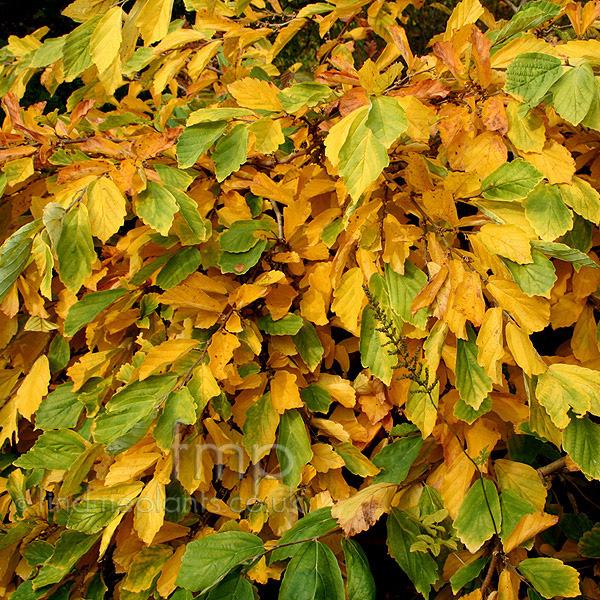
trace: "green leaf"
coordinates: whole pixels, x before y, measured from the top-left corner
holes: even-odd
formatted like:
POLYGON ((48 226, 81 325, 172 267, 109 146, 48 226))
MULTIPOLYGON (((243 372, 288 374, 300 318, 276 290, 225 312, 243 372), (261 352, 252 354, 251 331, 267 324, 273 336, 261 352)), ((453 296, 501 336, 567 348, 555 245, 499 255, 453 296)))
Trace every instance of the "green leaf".
POLYGON ((545 598, 549 599, 556 596, 573 597, 580 595, 579 578, 576 569, 565 564, 560 560, 553 558, 531 558, 523 560, 519 563, 518 568, 522 575, 526 577, 536 590, 545 598))
POLYGON ((475 334, 472 328, 468 327, 468 340, 457 339, 456 366, 456 387, 462 400, 477 411, 492 390, 493 384, 491 378, 487 376, 483 367, 477 362, 478 348, 475 342, 475 334))
POLYGON ((314 371, 321 361, 324 353, 324 349, 314 327, 310 322, 305 320, 303 325, 299 332, 292 337, 293 341, 300 356, 311 372, 314 371))
POLYGON ((261 239, 254 234, 258 231, 267 231, 271 230, 271 224, 267 219, 261 220, 242 220, 234 222, 228 230, 222 233, 219 239, 219 245, 224 251, 232 253, 239 253, 246 252, 255 246, 261 239))
POLYGON ((382 332, 375 330, 379 325, 376 321, 372 309, 367 305, 363 311, 361 324, 360 339, 360 347, 361 363, 363 367, 370 369, 371 373, 382 381, 385 385, 389 385, 391 381, 393 373, 393 368, 397 362, 397 358, 389 353, 389 345, 387 336, 382 332))
POLYGON ((143 222, 151 227, 162 235, 167 236, 173 222, 174 216, 177 212, 179 208, 172 193, 166 187, 159 183, 152 181, 148 181, 145 189, 138 195, 135 206, 137 215, 141 218, 143 222))
POLYGON ((302 390, 301 391, 301 396, 304 403, 305 403, 309 410, 316 412, 327 413, 331 404, 332 400, 331 396, 328 390, 316 384, 311 384, 302 390))
POLYGON ((412 464, 416 459, 424 443, 421 435, 404 437, 387 445, 376 455, 372 459, 374 464, 382 470, 374 479, 373 483, 385 482, 399 484, 405 480, 412 464))
POLYGON ((500 534, 501 541, 504 543, 513 531, 520 520, 527 514, 532 514, 536 512, 535 507, 530 502, 515 491, 510 489, 504 489, 500 495, 500 501, 502 521, 502 526, 500 534))
POLYGON ((66 428, 74 428, 77 424, 80 415, 83 409, 83 405, 77 400, 77 393, 71 391, 73 383, 66 383, 60 385, 43 399, 40 406, 37 411, 35 420, 36 428, 44 430, 66 428))
POLYGON ((86 448, 86 441, 77 433, 68 429, 59 429, 44 432, 36 441, 32 448, 18 458, 13 464, 18 467, 26 469, 40 468, 49 470, 60 469, 69 469, 75 460, 86 448))
POLYGON ((518 158, 510 162, 505 163, 484 179, 481 185, 481 189, 483 197, 489 200, 500 201, 514 201, 526 198, 530 191, 543 180, 543 175, 533 165, 522 159, 518 158))
POLYGON ((542 0, 532 2, 528 2, 505 24, 496 37, 496 44, 505 41, 523 31, 537 27, 543 23, 557 16, 561 11, 561 7, 551 2, 542 0))
POLYGON ((347 469, 352 473, 361 477, 366 477, 375 475, 381 470, 371 461, 355 446, 349 442, 341 442, 336 445, 335 448, 336 453, 340 455, 344 461, 347 469))
POLYGON ((188 168, 193 166, 201 155, 207 152, 213 144, 226 130, 228 125, 228 121, 217 121, 213 122, 204 122, 194 125, 186 127, 178 140, 176 150, 178 166, 183 169, 188 168))
POLYGON ((155 284, 165 290, 173 288, 185 279, 191 274, 198 270, 202 262, 202 257, 200 252, 194 247, 187 247, 180 250, 173 255, 171 257, 157 275, 155 284))
POLYGON ((263 252, 267 248, 268 240, 259 240, 255 246, 246 252, 234 253, 226 252, 222 252, 219 258, 219 266, 222 273, 233 273, 237 275, 242 275, 248 272, 248 270, 259 262, 263 252))
POLYGON ((306 426, 303 418, 297 410, 286 410, 280 418, 278 441, 276 450, 280 465, 280 474, 283 484, 293 489, 300 485, 302 467, 307 464, 313 457, 310 440, 306 430, 306 426))
POLYGON ((596 224, 600 223, 600 194, 586 181, 575 175, 572 179, 572 184, 561 184, 558 186, 564 202, 574 210, 578 214, 586 220, 596 224))
POLYGON ((257 536, 249 533, 238 531, 229 531, 212 535, 208 535, 200 540, 195 540, 189 543, 183 556, 179 573, 175 584, 193 592, 205 592, 219 581, 236 566, 263 553, 264 549, 262 540, 257 536))
POLYGON ((537 295, 549 298, 551 290, 557 280, 555 269, 553 263, 544 255, 540 251, 532 250, 533 263, 522 265, 505 258, 501 259, 509 270, 514 280, 520 288, 526 295, 531 296, 537 295))
POLYGON ((290 529, 285 532, 278 542, 279 549, 277 546, 270 554, 270 562, 280 561, 293 557, 304 546, 310 542, 291 544, 303 540, 309 540, 314 537, 321 536, 331 531, 336 530, 339 526, 337 521, 331 515, 331 507, 323 507, 307 514, 296 522, 290 529))
POLYGON ((338 170, 344 179, 344 183, 352 199, 356 201, 372 182, 376 180, 389 163, 389 159, 386 148, 378 139, 375 133, 366 126, 363 117, 354 121, 349 130, 345 140, 339 151, 339 159, 338 170))
POLYGON ((0 249, 0 302, 4 299, 7 294, 27 263, 29 259, 33 242, 33 236, 37 233, 41 226, 41 220, 37 219, 31 223, 23 226, 10 236, 4 243, 0 249))
POLYGON ((558 242, 546 242, 534 240, 530 242, 532 247, 540 251, 549 256, 574 264, 576 270, 582 266, 587 266, 593 268, 598 268, 598 265, 585 254, 579 250, 570 247, 565 244, 558 242))
POLYGON ((371 130, 379 142, 387 149, 397 140, 400 135, 406 132, 408 126, 408 122, 403 109, 395 98, 382 96, 378 96, 371 99, 371 106, 364 125, 371 130))
POLYGON ((376 591, 375 582, 369 564, 368 560, 361 546, 356 542, 352 540, 342 538, 341 542, 346 564, 347 576, 346 588, 348 596, 348 600, 375 600, 375 595, 376 591))
POLYGON ((153 434, 159 448, 166 451, 172 446, 176 427, 178 423, 192 425, 196 420, 196 406, 194 400, 187 387, 183 388, 170 394, 167 399, 161 415, 154 429, 153 434))
POLYGON ((411 546, 417 541, 421 531, 418 525, 404 512, 394 508, 387 519, 387 543, 389 552, 413 583, 417 591, 424 596, 426 600, 429 598, 431 587, 438 579, 437 564, 429 554, 411 551, 411 546))
POLYGON ((246 416, 242 429, 244 435, 243 440, 243 444, 247 451, 254 465, 266 454, 270 451, 272 445, 275 443, 277 427, 280 421, 279 415, 273 406, 271 399, 270 393, 266 393, 247 409, 246 416))
POLYGON ((499 533, 501 522, 501 515, 499 498, 496 487, 493 482, 487 479, 477 479, 472 485, 460 507, 454 525, 461 540, 470 552, 475 553, 498 529, 499 533))
POLYGON ((342 577, 338 562, 332 551, 322 542, 314 541, 306 544, 291 560, 286 570, 278 596, 279 600, 345 600, 345 595, 342 577))
MULTIPOLYGON (((600 523, 597 523, 594 527, 589 530, 584 532, 579 539, 578 544, 578 551, 583 556, 591 558, 600 558, 600 523)), ((573 515, 573 517, 580 516, 587 516, 585 515, 573 515)))
POLYGON ((111 500, 103 499, 85 500, 73 506, 69 513, 67 521, 67 528, 88 534, 93 534, 99 532, 115 518, 119 512, 119 506, 111 500))
POLYGON ((581 418, 573 418, 563 432, 563 447, 573 461, 589 479, 600 479, 600 462, 597 460, 600 455, 600 426, 593 422, 587 417, 581 418))
POLYGON ((226 577, 220 582, 210 591, 205 600, 255 600, 255 596, 252 584, 245 578, 236 573, 232 573, 226 577))
POLYGON ((143 420, 151 414, 156 404, 160 403, 161 398, 167 395, 176 381, 176 375, 162 375, 158 376, 151 376, 142 381, 134 382, 115 394, 108 403, 104 411, 96 418, 93 428, 94 440, 100 443, 108 444, 127 433, 135 424, 143 420))
POLYGON ((218 182, 221 182, 234 172, 238 170, 242 164, 246 161, 249 136, 247 126, 239 124, 231 129, 228 133, 220 138, 216 144, 211 157, 215 165, 215 174, 218 182))
POLYGON ((541 100, 552 86, 562 76, 562 64, 559 58, 540 53, 532 52, 522 54, 516 57, 507 68, 505 90, 509 93, 521 96, 524 102, 534 108, 541 100))
POLYGON ((533 228, 542 240, 550 242, 561 236, 573 227, 573 214, 564 202, 558 186, 547 184, 539 184, 527 197, 523 204, 527 219, 533 228))
POLYGON ((490 411, 492 407, 492 400, 490 396, 487 396, 476 411, 463 400, 460 397, 455 404, 453 412, 456 417, 469 424, 471 424, 477 419, 490 411))
MULTIPOLYGON (((594 526, 590 518, 584 513, 564 513, 561 517, 559 523, 560 528, 567 538, 578 543, 584 534, 590 531, 594 526)), ((577 549, 582 555, 586 556, 588 555, 583 553, 581 547, 577 549)), ((598 532, 598 528, 595 529, 594 539, 598 532)), ((600 553, 598 557, 600 558, 600 553)))
POLYGON ((78 204, 69 211, 64 218, 61 233, 56 248, 56 252, 58 259, 58 272, 61 280, 71 292, 77 293, 84 281, 92 272, 92 265, 97 259, 93 243, 89 218, 86 206, 82 204, 78 204))
POLYGON ((62 49, 63 69, 64 80, 68 82, 72 81, 93 64, 90 49, 90 44, 93 32, 101 18, 99 14, 83 23, 65 37, 62 49))
POLYGON ((558 114, 573 125, 577 125, 585 118, 591 107, 593 99, 597 97, 598 91, 592 68, 588 63, 583 65, 569 68, 552 87, 553 101, 554 107, 558 114))
POLYGON ((450 579, 453 594, 456 594, 463 587, 478 577, 483 569, 490 560, 486 557, 482 557, 474 561, 459 569, 450 579))
POLYGON ((299 332, 303 325, 303 318, 294 314, 289 313, 274 322, 271 315, 267 315, 259 318, 257 322, 259 329, 269 335, 295 335, 299 332))
POLYGON ((34 589, 38 589, 44 586, 60 582, 70 571, 84 554, 86 554, 98 539, 101 534, 88 535, 80 532, 66 529, 62 532, 56 544, 53 552, 51 556, 42 567, 37 576, 33 581, 33 585, 34 589))
POLYGON ((412 303, 418 294, 428 282, 427 275, 407 259, 404 264, 404 274, 400 275, 387 264, 385 265, 384 285, 389 299, 391 310, 405 322, 409 323, 421 329, 425 329, 427 322, 427 309, 421 309, 413 316, 411 310, 412 303))
POLYGON ((284 110, 288 113, 293 113, 305 107, 311 108, 319 104, 331 96, 332 91, 328 86, 312 82, 303 82, 291 86, 283 90, 278 93, 278 98, 284 110))
POLYGON ((81 300, 71 306, 65 320, 64 329, 65 336, 70 337, 74 336, 80 329, 92 321, 105 309, 118 299, 128 292, 127 290, 118 288, 118 289, 105 290, 97 292, 89 293, 81 300))

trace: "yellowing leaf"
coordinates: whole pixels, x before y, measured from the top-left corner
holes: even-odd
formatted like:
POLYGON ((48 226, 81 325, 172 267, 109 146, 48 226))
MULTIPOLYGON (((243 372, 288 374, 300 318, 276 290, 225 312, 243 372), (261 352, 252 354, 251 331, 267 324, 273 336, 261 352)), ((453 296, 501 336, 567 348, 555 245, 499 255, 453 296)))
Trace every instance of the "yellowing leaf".
POLYGON ((145 358, 144 362, 139 371, 139 379, 142 380, 166 366, 171 365, 177 360, 186 354, 198 344, 197 340, 181 339, 172 339, 164 342, 150 349, 145 358))
POLYGON ((280 122, 269 118, 263 118, 256 121, 250 126, 249 131, 255 135, 256 140, 255 147, 258 152, 265 154, 270 154, 276 151, 283 142, 284 144, 285 138, 282 131, 280 122))
POLYGON ((112 64, 118 56, 122 40, 121 29, 123 14, 121 7, 117 5, 108 10, 102 17, 96 26, 90 40, 90 52, 94 63, 100 73, 105 72, 112 64))
POLYGON ((16 407, 19 413, 24 417, 29 420, 39 407, 43 397, 47 393, 50 380, 50 371, 48 359, 46 355, 42 355, 34 363, 21 384, 15 396, 16 407))
POLYGON ((125 199, 116 185, 111 179, 102 177, 90 184, 87 189, 87 198, 86 203, 88 210, 92 235, 97 236, 104 244, 113 235, 116 233, 123 224, 127 212, 125 199))
POLYGON ((241 107, 277 112, 281 111, 282 107, 277 96, 278 92, 277 88, 271 83, 257 79, 246 77, 233 83, 228 86, 228 90, 241 107))
POLYGON ((497 459, 494 464, 499 483, 502 490, 512 490, 528 501, 539 511, 543 510, 545 504, 547 492, 537 471, 530 466, 524 463, 502 459, 497 459))

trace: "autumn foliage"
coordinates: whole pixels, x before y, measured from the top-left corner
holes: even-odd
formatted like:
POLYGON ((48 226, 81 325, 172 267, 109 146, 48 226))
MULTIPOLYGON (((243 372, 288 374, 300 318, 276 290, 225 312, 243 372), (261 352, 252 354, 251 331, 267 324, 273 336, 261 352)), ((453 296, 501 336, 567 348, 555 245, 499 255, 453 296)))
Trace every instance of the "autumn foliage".
POLYGON ((404 13, 421 9, 422 0, 322 2, 284 11, 277 0, 185 0, 187 19, 173 14, 173 0, 76 0, 64 11, 73 21, 73 32, 55 39, 46 27, 23 38, 12 37, 1 51, 0 92, 5 117, 0 132, 0 503, 0 597, 15 600, 251 599, 276 588, 281 600, 370 600, 391 590, 375 578, 360 542, 377 522, 385 523, 388 550, 407 597, 515 600, 579 596, 599 600, 600 527, 593 512, 600 474, 599 230, 600 209, 599 3, 537 0, 515 7, 511 19, 498 18, 477 0, 461 0, 421 57, 412 52, 404 13), (311 73, 300 63, 281 66, 281 50, 312 26, 323 40, 311 73), (44 102, 26 106, 23 97, 34 76, 51 94, 71 86, 65 110, 48 111, 44 102))

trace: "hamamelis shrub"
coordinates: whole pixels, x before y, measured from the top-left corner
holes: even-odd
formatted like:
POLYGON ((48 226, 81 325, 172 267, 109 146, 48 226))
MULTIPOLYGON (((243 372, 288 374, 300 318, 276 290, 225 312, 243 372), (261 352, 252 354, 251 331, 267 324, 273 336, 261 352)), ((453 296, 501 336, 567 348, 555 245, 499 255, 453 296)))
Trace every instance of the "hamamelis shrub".
MULTIPOLYGON (((600 527, 592 511, 600 472, 600 360, 596 314, 599 305, 600 125, 598 3, 538 0, 516 7, 510 19, 498 19, 477 0, 461 0, 421 57, 413 53, 403 24, 422 1, 314 3, 290 13, 275 0, 185 0, 186 18, 172 18, 173 0, 77 0, 64 11, 74 22, 72 33, 55 39, 44 28, 1 49, 0 93, 5 116, 0 133, 0 418, 1 474, 0 597, 15 600, 251 599, 278 591, 280 600, 371 600, 376 594, 368 556, 359 543, 376 528, 397 566, 389 579, 407 576, 404 593, 429 598, 599 598, 595 558, 600 557, 600 527), (310 73, 300 64, 284 65, 280 53, 312 28, 323 40, 310 73), (21 101, 32 77, 52 93, 72 90, 63 111, 21 101)), ((379 581, 380 595, 393 588, 379 581)))

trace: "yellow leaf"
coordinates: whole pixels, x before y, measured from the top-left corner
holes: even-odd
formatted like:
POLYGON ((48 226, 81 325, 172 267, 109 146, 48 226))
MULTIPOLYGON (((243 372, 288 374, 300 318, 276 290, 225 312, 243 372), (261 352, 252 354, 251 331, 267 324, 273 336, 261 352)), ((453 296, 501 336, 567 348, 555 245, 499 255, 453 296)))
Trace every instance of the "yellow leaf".
POLYGON ((575 162, 569 150, 564 146, 553 140, 548 140, 540 154, 523 152, 522 157, 539 170, 551 184, 566 183, 571 183, 573 175, 575 174, 575 162))
POLYGON ((482 133, 469 143, 464 158, 464 163, 465 171, 476 173, 482 180, 489 175, 507 161, 507 149, 500 135, 494 132, 487 131, 482 133))
POLYGON ((213 374, 216 379, 223 379, 225 376, 225 367, 232 357, 234 352, 241 344, 240 340, 236 336, 226 332, 217 332, 212 338, 208 350, 208 354, 210 358, 209 365, 213 374))
POLYGON ((344 467, 345 463, 342 457, 336 453, 331 445, 322 443, 318 443, 312 446, 313 457, 309 463, 318 471, 316 472, 325 473, 333 469, 344 467))
POLYGON ((510 313, 522 329, 528 334, 544 329, 550 323, 550 307, 548 301, 539 297, 531 298, 527 297, 520 289, 516 283, 493 276, 490 277, 487 289, 502 308, 510 313))
POLYGON ((16 406, 19 413, 24 417, 29 420, 39 407, 42 399, 47 393, 51 375, 50 374, 49 361, 46 355, 42 355, 37 359, 24 379, 16 394, 16 406))
POLYGON ((356 401, 356 392, 349 380, 345 379, 338 375, 328 374, 321 374, 317 382, 318 385, 326 389, 334 400, 338 402, 343 406, 347 408, 354 408, 356 401))
POLYGON ((192 29, 178 29, 166 35, 153 49, 154 54, 159 55, 165 52, 194 42, 198 42, 206 39, 206 33, 192 29))
POLYGON ((509 568, 504 568, 500 575, 498 583, 498 591, 497 600, 518 600, 518 589, 520 585, 520 580, 517 574, 512 572, 509 568))
POLYGON ((364 488, 349 498, 337 502, 332 509, 332 515, 339 523, 347 538, 369 529, 385 513, 391 509, 391 502, 395 494, 396 486, 386 483, 377 483, 364 488))
POLYGON ((273 406, 279 414, 283 414, 288 409, 297 408, 301 408, 303 404, 298 387, 296 375, 288 371, 282 370, 277 370, 274 376, 270 383, 271 399, 273 406))
POLYGON ((509 321, 506 326, 505 332, 506 336, 507 344, 514 359, 518 366, 529 376, 537 375, 546 371, 547 367, 534 347, 528 335, 513 323, 509 321))
POLYGON ((541 511, 533 514, 526 514, 517 524, 503 544, 504 550, 507 554, 525 542, 534 537, 539 533, 555 525, 558 521, 558 516, 547 514, 541 511))
POLYGON ((484 9, 479 0, 463 0, 457 4, 448 20, 444 37, 445 41, 451 39, 453 32, 457 31, 466 25, 473 24, 484 15, 484 9))
POLYGON ((122 25, 123 12, 119 5, 112 7, 105 13, 96 26, 90 40, 89 50, 93 61, 100 73, 105 72, 118 57, 122 39, 121 27, 122 25))
POLYGON ((586 305, 578 319, 573 332, 573 336, 571 340, 571 347, 574 355, 579 361, 584 362, 594 360, 600 358, 599 346, 596 332, 597 326, 594 316, 594 309, 590 306, 586 305))
POLYGON ((509 489, 515 492, 532 504, 536 510, 540 511, 544 508, 547 492, 537 471, 532 467, 523 463, 504 459, 497 459, 494 464, 497 477, 502 490, 509 489))
POLYGON ((145 487, 143 491, 137 500, 135 508, 133 526, 139 538, 146 544, 151 544, 154 538, 162 526, 164 521, 165 511, 165 502, 166 496, 164 484, 159 482, 158 478, 154 477, 145 487))
MULTIPOLYGON (((204 69, 217 53, 222 44, 222 40, 216 40, 207 44, 197 51, 191 59, 187 66, 188 74, 192 80, 198 79, 204 69)), ((183 30, 187 32, 191 30, 183 30)))
POLYGON ((503 314, 501 307, 494 307, 487 310, 481 325, 476 341, 478 348, 477 362, 484 367, 485 372, 492 380, 495 384, 500 384, 502 380, 502 360, 504 355, 503 344, 503 314))
POLYGON ((162 567, 160 576, 157 581, 156 586, 157 591, 161 597, 165 598, 169 597, 176 588, 175 582, 179 572, 182 558, 187 548, 186 544, 181 544, 162 567))
POLYGON ((526 152, 542 153, 546 140, 546 132, 544 122, 538 115, 531 111, 523 117, 519 115, 519 103, 513 100, 509 102, 507 109, 507 114, 509 126, 507 136, 517 149, 526 152))
POLYGON ((268 54, 268 61, 271 62, 283 48, 303 26, 306 21, 304 18, 294 18, 287 26, 280 30, 268 54))
POLYGON ((149 46, 152 43, 165 37, 168 31, 174 0, 147 0, 137 14, 135 23, 140 30, 145 46, 149 46))
POLYGON ((228 86, 228 90, 241 107, 278 112, 283 109, 277 97, 278 92, 277 88, 269 82, 253 78, 247 77, 233 83, 228 86))
POLYGON ((14 397, 9 399, 0 410, 0 443, 2 446, 6 440, 10 441, 12 443, 14 437, 17 433, 17 421, 18 417, 17 415, 16 398, 14 397))
POLYGON ((89 215, 92 234, 97 237, 104 243, 113 235, 114 235, 124 223, 124 219, 127 213, 126 204, 126 200, 112 179, 102 177, 90 184, 87 189, 87 198, 86 203, 89 215))
POLYGON ((177 360, 186 354, 199 344, 197 340, 183 339, 172 339, 164 342, 150 349, 146 356, 144 361, 139 370, 139 377, 140 381, 166 366, 170 366, 177 360))
POLYGON ((34 174, 34 170, 33 157, 25 157, 6 163, 2 168, 2 170, 5 174, 9 185, 16 185, 16 184, 24 181, 34 174))
POLYGON ((362 286, 364 281, 362 271, 358 266, 350 269, 345 273, 334 291, 334 299, 331 306, 331 310, 338 315, 343 325, 351 332, 356 332, 358 325, 358 318, 362 311, 365 295, 362 286))
POLYGON ((511 224, 485 224, 480 230, 478 234, 478 238, 488 252, 494 255, 500 255, 519 264, 527 264, 533 262, 529 240, 523 229, 511 224))
POLYGON ((408 121, 408 127, 406 133, 412 140, 427 142, 430 136, 430 126, 435 116, 435 112, 433 108, 427 106, 411 95, 397 98, 399 103, 405 111, 405 115, 408 121))

